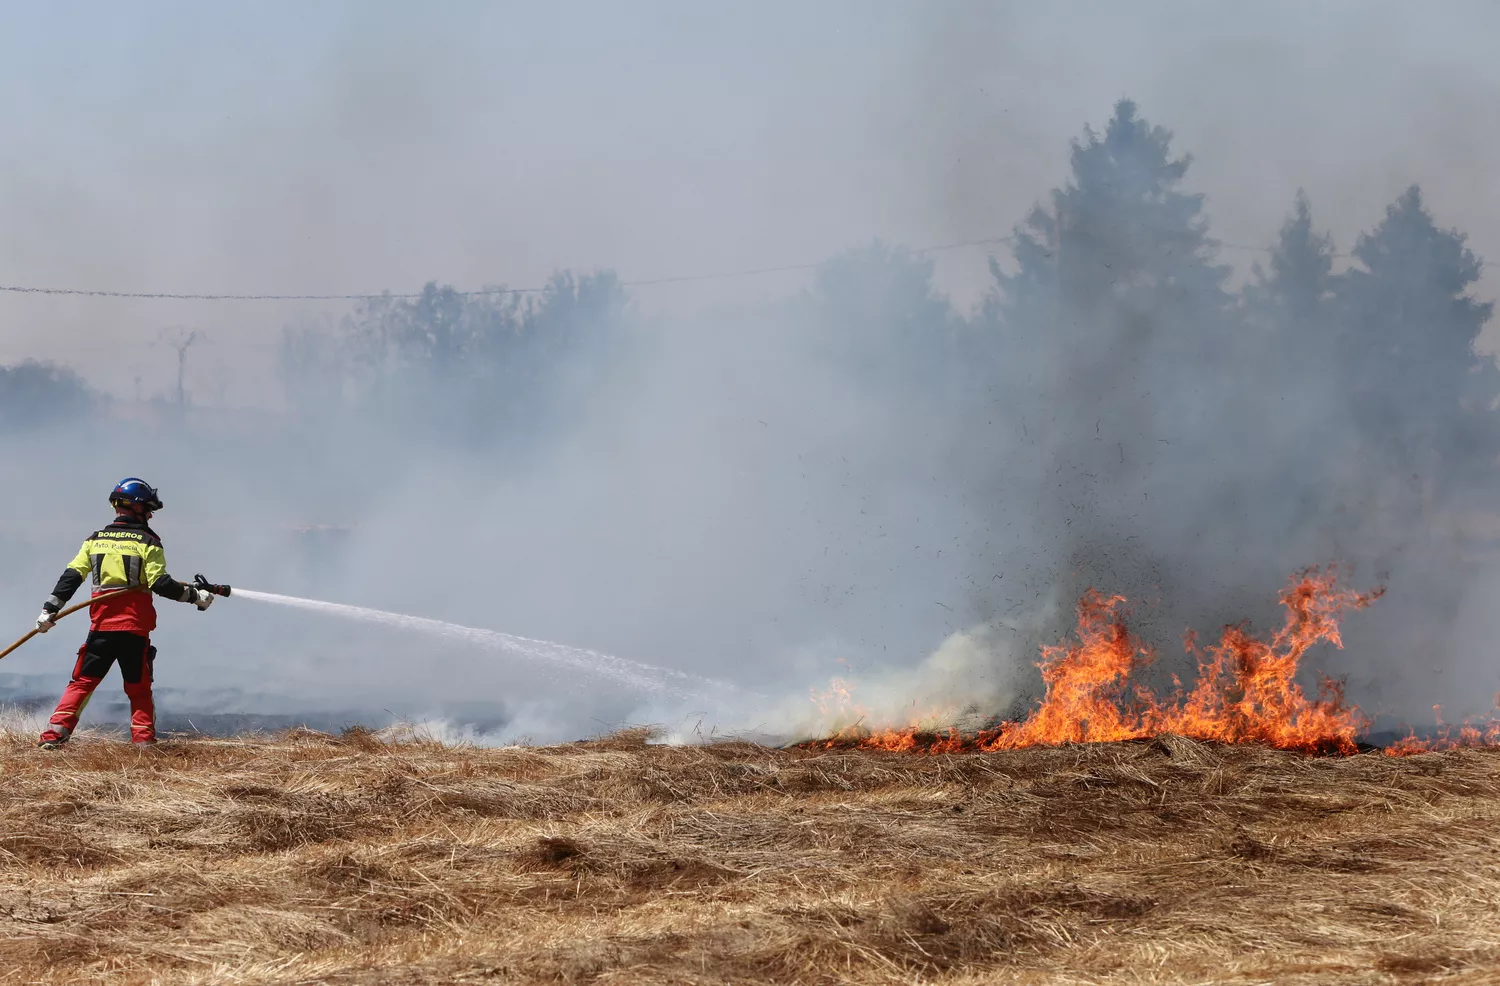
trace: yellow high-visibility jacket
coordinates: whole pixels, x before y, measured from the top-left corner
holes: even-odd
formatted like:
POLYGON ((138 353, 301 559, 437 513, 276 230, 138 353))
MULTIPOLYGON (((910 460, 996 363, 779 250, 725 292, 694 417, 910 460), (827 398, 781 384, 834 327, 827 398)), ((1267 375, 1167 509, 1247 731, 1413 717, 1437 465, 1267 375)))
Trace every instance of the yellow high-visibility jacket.
POLYGON ((146 523, 122 516, 108 526, 91 534, 57 582, 52 595, 43 605, 46 611, 55 613, 64 606, 82 584, 85 577, 89 577, 96 600, 90 607, 92 629, 98 631, 123 631, 146 635, 156 628, 156 617, 153 594, 184 602, 196 601, 195 587, 176 581, 168 574, 161 540, 146 523), (142 587, 151 591, 112 592, 125 587, 142 587))

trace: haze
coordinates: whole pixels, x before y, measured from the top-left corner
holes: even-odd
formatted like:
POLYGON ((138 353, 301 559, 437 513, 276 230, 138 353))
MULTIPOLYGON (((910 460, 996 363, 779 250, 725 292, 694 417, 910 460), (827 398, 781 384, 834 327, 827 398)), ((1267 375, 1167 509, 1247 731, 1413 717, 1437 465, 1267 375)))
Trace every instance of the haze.
MULTIPOLYGON (((1006 237, 1069 176, 1069 141, 1105 126, 1124 97, 1192 159, 1184 188, 1200 193, 1233 288, 1251 279, 1302 189, 1342 253, 1414 182, 1438 226, 1460 228, 1480 258, 1500 258, 1498 7, 1485 3, 1032 4, 830 2, 816 3, 282 4, 12 5, 1 41, 0 285, 130 292, 269 294, 413 293, 426 285, 540 287, 557 271, 613 270, 627 285, 622 349, 588 349, 611 370, 560 396, 555 419, 481 452, 452 441, 456 427, 300 404, 283 370, 285 327, 329 331, 356 303, 119 299, 0 292, 0 364, 40 358, 74 368, 124 416, 46 433, 14 424, 4 442, 24 490, 4 536, 13 553, 1 615, 23 630, 79 539, 103 519, 105 491, 127 473, 159 483, 170 508, 158 520, 175 571, 566 642, 735 681, 780 700, 852 663, 905 677, 942 652, 946 688, 1004 705, 1025 692, 1032 644, 1059 626, 1040 593, 1026 612, 986 583, 1067 565, 1046 539, 994 533, 1043 523, 1026 507, 1050 466, 979 427, 980 415, 917 402, 915 386, 839 365, 805 332, 814 265, 875 240, 933 251, 934 285, 964 317, 994 291, 988 260, 1017 269, 1006 243, 950 246, 1006 237), (177 357, 163 331, 202 331, 185 364, 191 426, 141 425, 124 408, 175 401, 177 357), (288 561, 284 532, 310 522, 356 527, 354 546, 309 566, 288 561), (1017 641, 964 650, 1003 622, 1017 641), (742 272, 742 276, 629 286, 635 281, 742 272)), ((159 680, 196 708, 293 714, 317 710, 444 716, 540 737, 577 735, 661 710, 434 643, 230 602, 202 617, 164 603, 159 680)), ((1212 549, 1185 549, 1163 520, 1140 521, 1162 555, 1195 572, 1235 565, 1249 542, 1280 538, 1221 597, 1184 604, 1168 622, 1256 615, 1294 565, 1331 562, 1279 519, 1259 519, 1212 549)), ((1468 644, 1485 638, 1480 565, 1445 600, 1479 624, 1426 655, 1463 684, 1434 686, 1389 651, 1352 677, 1358 699, 1407 716, 1462 694, 1489 696, 1496 676, 1468 644)), ((8 659, 3 672, 65 679, 69 629, 8 659)), ((1376 577, 1403 584, 1391 543, 1339 545, 1376 577)), ((1266 400, 1291 428, 1310 409, 1266 400)), ((1493 265, 1473 289, 1480 300, 1496 295, 1493 265)), ((1094 427, 1094 405, 1082 400, 1069 417, 1094 427)), ((1218 508, 1202 496, 1190 502, 1207 522, 1218 508)), ((726 725, 762 726, 760 707, 726 725)))

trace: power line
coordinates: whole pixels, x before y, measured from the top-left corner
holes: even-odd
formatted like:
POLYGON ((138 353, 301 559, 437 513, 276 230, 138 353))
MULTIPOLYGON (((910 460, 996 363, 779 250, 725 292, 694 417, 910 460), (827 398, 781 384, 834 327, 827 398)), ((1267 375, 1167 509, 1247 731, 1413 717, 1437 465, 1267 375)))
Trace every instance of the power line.
MULTIPOLYGON (((220 301, 367 301, 385 298, 405 300, 422 297, 422 292, 348 293, 344 294, 196 293, 124 291, 8 285, 0 285, 0 291, 4 293, 147 300, 220 301)), ((815 270, 824 264, 818 262, 631 280, 619 282, 622 287, 638 287, 732 279, 754 276, 815 270)), ((1015 234, 941 244, 913 249, 911 253, 924 254, 1011 242, 1016 239, 1015 234)), ((538 294, 545 291, 546 287, 528 287, 518 288, 494 287, 455 292, 466 297, 538 294)), ((1274 252, 1268 247, 1218 241, 1217 246, 1229 249, 1265 253, 1274 252)), ((1500 262, 1482 261, 1484 267, 1500 267, 1500 262)), ((1334 253, 1337 258, 1350 258, 1352 253, 1334 253)))
MULTIPOLYGON (((376 300, 381 298, 410 299, 421 297, 421 292, 396 293, 390 292, 354 294, 262 294, 149 292, 0 285, 0 292, 27 294, 112 298, 205 301, 349 301, 376 300)), ((720 272, 620 281, 621 287, 636 287, 730 279, 768 274, 815 270, 824 262, 816 262, 720 272)), ((942 244, 915 249, 910 252, 922 254, 1012 241, 1015 237, 1011 235, 942 244)), ((545 291, 544 287, 507 288, 496 287, 455 292, 462 296, 491 296, 533 294, 545 291)))
MULTIPOLYGON (((140 292, 1 285, 0 291, 12 293, 134 299, 188 300, 199 301, 301 301, 370 300, 386 297, 397 299, 408 299, 420 297, 420 293, 340 294, 251 294, 140 292)), ((543 288, 496 288, 457 292, 462 295, 509 294, 539 293, 543 288)))
MULTIPOLYGON (((1221 241, 1216 241, 1217 246, 1227 249, 1252 252, 1267 253, 1274 252, 1272 247, 1258 246, 1221 241)), ((1351 252, 1333 251, 1328 255, 1340 259, 1352 259, 1355 255, 1351 252)), ((1492 261, 1480 261, 1480 267, 1500 267, 1500 262, 1492 261)))

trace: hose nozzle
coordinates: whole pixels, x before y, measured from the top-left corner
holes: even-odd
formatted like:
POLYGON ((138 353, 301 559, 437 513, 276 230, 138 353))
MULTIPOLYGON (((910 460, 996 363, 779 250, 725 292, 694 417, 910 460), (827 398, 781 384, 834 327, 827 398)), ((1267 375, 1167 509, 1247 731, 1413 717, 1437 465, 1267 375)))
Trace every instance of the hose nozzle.
POLYGON ((194 584, 196 588, 220 596, 227 597, 231 595, 231 587, 226 584, 215 584, 208 582, 202 574, 196 574, 194 584))

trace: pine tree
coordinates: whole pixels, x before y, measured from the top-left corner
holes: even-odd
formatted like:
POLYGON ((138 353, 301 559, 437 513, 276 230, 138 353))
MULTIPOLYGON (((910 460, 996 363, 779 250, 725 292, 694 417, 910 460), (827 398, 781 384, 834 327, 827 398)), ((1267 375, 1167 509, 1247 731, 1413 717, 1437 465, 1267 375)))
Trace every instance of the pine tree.
POLYGON ((1475 300, 1470 290, 1480 276, 1481 262, 1465 245, 1465 235, 1454 229, 1440 229, 1424 206, 1419 188, 1413 185, 1388 207, 1381 225, 1359 238, 1353 254, 1359 265, 1340 278, 1338 292, 1343 324, 1340 350, 1345 390, 1365 440, 1365 451, 1392 472, 1416 477, 1426 506, 1490 469, 1500 445, 1494 402, 1500 394, 1500 377, 1492 358, 1476 353, 1475 340, 1492 314, 1493 304, 1475 300))
POLYGON ((1239 312, 1226 286, 1230 268, 1217 262, 1200 196, 1182 188, 1192 158, 1173 154, 1170 132, 1139 117, 1135 104, 1122 99, 1102 135, 1088 129, 1072 146, 1070 179, 1016 233, 1011 274, 994 265, 995 289, 981 313, 1007 350, 1007 401, 1016 445, 1003 470, 1009 475, 1047 477, 1035 490, 1002 487, 1005 498, 1030 500, 1037 564, 1054 569, 1048 579, 1074 597, 1088 584, 1143 596, 1189 599, 1216 573, 1206 569, 1240 533, 1233 525, 1244 514, 1241 463, 1226 436, 1226 386, 1240 370, 1237 360, 1239 312), (1182 561, 1202 557, 1204 570, 1194 571, 1182 561))
POLYGON ((1283 225, 1269 259, 1269 272, 1256 263, 1254 282, 1246 286, 1245 297, 1254 329, 1278 342, 1294 346, 1304 341, 1307 334, 1321 331, 1327 335, 1334 310, 1332 303, 1336 284, 1332 271, 1335 253, 1331 237, 1314 231, 1310 203, 1305 193, 1299 189, 1292 214, 1283 225))
POLYGON ((1089 129, 1072 145, 1072 180, 1051 194, 1050 208, 1036 208, 1015 237, 1013 275, 993 264, 996 287, 982 314, 1007 347, 1015 415, 1035 424, 1061 474, 1086 472, 1102 480, 1140 479, 1150 463, 1169 458, 1163 444, 1183 439, 1182 452, 1190 454, 1204 430, 1197 425, 1218 400, 1213 377, 1228 364, 1236 328, 1233 298, 1224 288, 1230 269, 1214 261, 1215 242, 1208 236, 1202 196, 1180 190, 1191 159, 1172 156, 1170 132, 1138 117, 1134 103, 1122 99, 1102 136, 1089 129))
POLYGON ((1014 324, 1019 316, 1033 324, 1040 310, 1051 309, 1059 332, 1097 344, 1107 323, 1154 334, 1185 331, 1186 316, 1226 310, 1232 302, 1224 287, 1230 268, 1212 262, 1215 242, 1208 237, 1202 197, 1179 189, 1192 158, 1171 156, 1171 133, 1138 117, 1134 102, 1121 100, 1102 137, 1089 129, 1071 148, 1072 181, 1052 193, 1050 209, 1037 208, 1017 236, 1014 254, 1019 271, 1011 277, 996 270, 1001 320, 1014 324))
POLYGON ((1201 372, 1221 362, 1233 328, 1233 299, 1224 288, 1230 269, 1213 261, 1214 241, 1208 236, 1202 196, 1179 190, 1191 157, 1172 157, 1170 132, 1138 117, 1134 103, 1122 99, 1102 137, 1086 128, 1083 139, 1072 143, 1072 180, 1052 193, 1050 208, 1037 208, 1017 233, 1013 249, 1014 275, 992 264, 997 290, 986 303, 984 316, 1015 351, 1016 371, 1033 379, 1029 402, 1078 411, 1062 430, 1120 412, 1132 427, 1116 439, 1159 438, 1174 430, 1174 422, 1159 418, 1188 379, 1157 381, 1153 366, 1189 367, 1201 372), (1148 392, 1162 399, 1139 401, 1148 392))
POLYGON ((1287 569, 1339 556, 1351 539, 1353 519, 1345 508, 1365 494, 1342 436, 1347 434, 1348 416, 1340 390, 1342 370, 1337 349, 1339 325, 1334 264, 1336 253, 1331 236, 1315 231, 1310 201, 1299 189, 1291 214, 1282 226, 1266 267, 1254 265, 1254 279, 1244 288, 1244 328, 1237 348, 1241 385, 1231 389, 1230 399, 1238 401, 1236 443, 1250 460, 1261 465, 1261 473, 1249 483, 1254 526, 1285 547, 1287 569))

